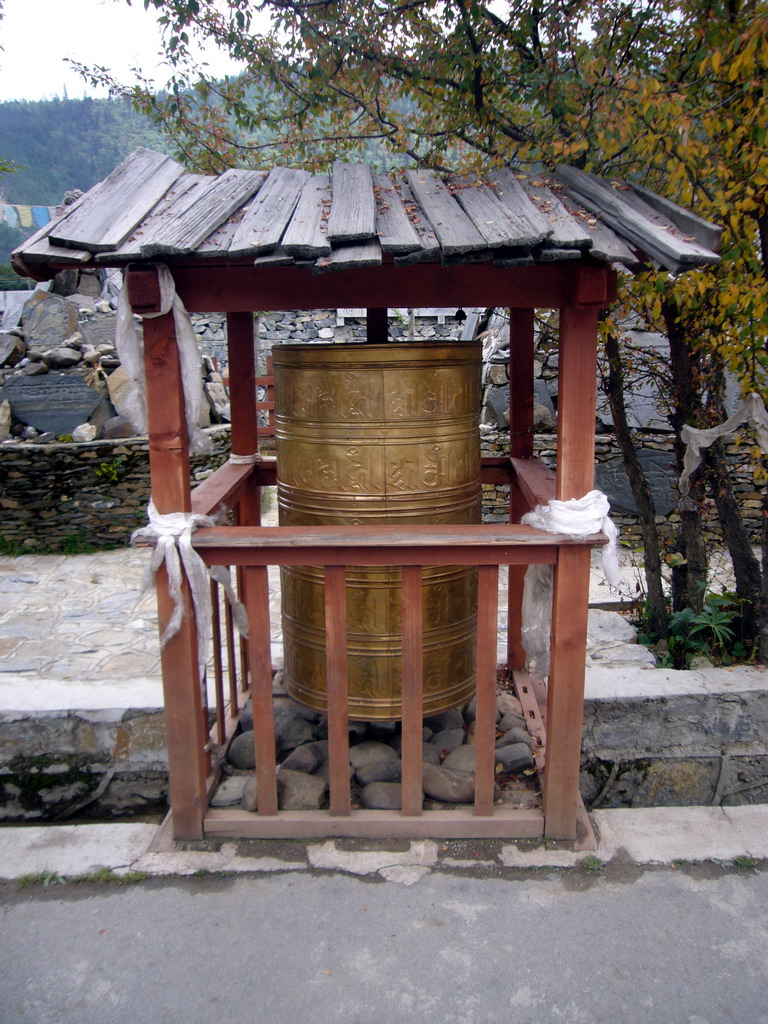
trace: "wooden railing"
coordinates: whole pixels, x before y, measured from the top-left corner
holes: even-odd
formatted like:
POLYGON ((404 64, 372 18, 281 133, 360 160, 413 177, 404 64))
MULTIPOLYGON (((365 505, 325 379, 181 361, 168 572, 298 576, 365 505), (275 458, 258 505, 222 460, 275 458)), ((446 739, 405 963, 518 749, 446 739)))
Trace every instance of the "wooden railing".
MULTIPOLYGON (((604 543, 601 535, 579 541, 519 525, 498 525, 310 527, 218 526, 196 530, 194 545, 207 564, 233 567, 248 612, 250 637, 241 655, 228 610, 222 611, 218 588, 214 585, 214 680, 216 720, 210 740, 224 747, 237 727, 238 715, 248 695, 253 702, 258 812, 210 808, 204 816, 206 835, 297 837, 337 835, 376 836, 540 836, 543 828, 542 812, 507 809, 494 805, 499 577, 500 565, 523 566, 533 563, 556 563, 561 547, 604 543), (272 675, 267 568, 271 565, 325 565, 325 617, 330 769, 330 808, 326 811, 279 811, 272 704, 272 675), (400 812, 355 810, 351 808, 347 703, 346 599, 345 576, 347 566, 376 564, 399 567, 402 574, 402 801, 400 812), (422 811, 422 573, 425 566, 445 564, 478 566, 476 762, 473 809, 422 811)), ((226 465, 195 490, 195 511, 211 511, 221 504, 236 505, 254 483, 273 479, 273 463, 267 460, 255 466, 226 465)), ((550 482, 549 470, 525 462, 518 473, 532 499, 542 499, 550 482)), ((507 460, 495 460, 489 473, 509 472, 507 460)))
MULTIPOLYGON (((238 714, 248 696, 253 702, 258 811, 208 808, 203 819, 204 834, 286 838, 337 835, 422 837, 431 836, 484 836, 533 837, 542 835, 544 818, 540 810, 515 810, 494 804, 494 767, 499 585, 499 568, 556 563, 562 549, 605 543, 602 534, 578 540, 512 524, 475 526, 264 527, 242 526, 204 528, 193 533, 193 545, 206 563, 233 569, 249 619, 249 639, 239 652, 230 612, 223 605, 218 586, 212 584, 215 716, 208 747, 224 750, 237 728, 238 714), (363 565, 387 565, 402 570, 402 638, 403 688, 402 745, 402 809, 398 812, 352 809, 348 761, 346 568, 363 565), (478 566, 476 768, 473 806, 453 810, 422 811, 422 573, 425 566, 446 564, 478 566), (324 566, 325 642, 328 697, 329 775, 329 810, 320 811, 279 811, 277 796, 268 566, 311 565, 324 566)), ((209 513, 223 504, 233 508, 257 486, 274 482, 274 459, 251 465, 226 464, 193 492, 193 510, 209 513)), ((486 460, 485 477, 512 478, 530 504, 548 500, 553 476, 538 460, 486 460)), ((209 796, 219 776, 214 761, 207 788, 209 796)))

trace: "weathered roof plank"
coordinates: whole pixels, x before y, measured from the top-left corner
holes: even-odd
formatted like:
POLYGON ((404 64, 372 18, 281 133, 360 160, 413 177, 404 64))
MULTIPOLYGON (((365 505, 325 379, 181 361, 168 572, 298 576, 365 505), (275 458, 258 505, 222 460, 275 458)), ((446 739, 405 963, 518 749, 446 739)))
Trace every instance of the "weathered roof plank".
POLYGON ((624 200, 620 188, 630 191, 629 186, 606 185, 595 176, 566 165, 560 165, 556 170, 557 175, 568 185, 569 190, 583 205, 601 215, 604 221, 626 239, 635 244, 650 257, 667 269, 677 272, 689 266, 718 262, 718 257, 697 244, 687 242, 672 231, 665 230, 624 200))
POLYGON ((179 217, 165 217, 163 225, 152 238, 148 238, 141 246, 141 254, 145 257, 154 257, 162 255, 191 255, 203 241, 236 211, 260 186, 264 179, 264 172, 230 169, 220 176, 213 179, 199 191, 195 188, 194 200, 179 217))
POLYGON ((646 203, 667 217, 686 236, 692 236, 699 244, 715 253, 720 251, 723 228, 706 221, 692 212, 685 209, 665 198, 639 185, 632 183, 632 189, 644 199, 646 203))
POLYGON ((632 269, 638 269, 642 263, 635 251, 614 231, 604 223, 599 216, 583 209, 572 197, 562 194, 560 198, 565 207, 574 217, 582 222, 590 233, 592 244, 590 250, 590 255, 605 262, 616 263, 632 269))
POLYGON ((16 256, 30 265, 55 260, 75 264, 86 263, 92 258, 93 254, 86 250, 69 249, 59 246, 51 245, 49 237, 50 232, 65 217, 84 201, 87 196, 83 195, 51 221, 40 228, 30 237, 13 250, 11 257, 16 256))
POLYGON ((334 271, 356 269, 381 265, 382 259, 381 247, 378 240, 374 238, 360 242, 354 242, 334 247, 330 255, 322 257, 316 261, 312 273, 319 274, 334 271))
POLYGON ((489 247, 496 248, 516 245, 519 234, 518 224, 509 214, 507 209, 493 189, 476 175, 465 175, 452 178, 449 187, 455 198, 470 218, 489 247))
POLYGON ((332 179, 332 204, 327 227, 328 240, 334 245, 374 238, 376 231, 376 211, 372 175, 369 167, 362 163, 349 164, 342 161, 336 161, 333 166, 332 179))
POLYGON ((128 157, 103 181, 88 192, 85 201, 56 224, 49 235, 52 245, 98 252, 115 250, 146 217, 172 184, 183 174, 183 168, 168 156, 145 149, 138 149, 128 157))
POLYGON ((141 246, 143 242, 159 236, 168 225, 177 221, 209 186, 211 182, 210 177, 200 174, 183 174, 173 184, 153 210, 130 234, 118 248, 112 252, 95 255, 96 262, 114 261, 117 257, 127 262, 142 257, 141 246))
POLYGON ((290 220, 302 192, 310 177, 309 172, 282 167, 274 167, 269 172, 262 186, 244 214, 230 245, 229 255, 233 257, 256 255, 269 251, 277 247, 290 220))
POLYGON ((311 176, 305 185, 282 240, 282 246, 286 252, 300 258, 311 259, 330 254, 331 246, 328 240, 326 227, 331 205, 331 189, 329 176, 325 173, 311 176))
POLYGON ((443 255, 448 257, 487 248, 487 243, 474 224, 436 173, 429 170, 408 171, 405 175, 414 197, 425 213, 439 242, 443 255))
POLYGON ((402 201, 403 208, 418 237, 421 248, 405 255, 395 255, 394 261, 396 266, 405 266, 417 263, 439 260, 441 251, 439 242, 426 216, 419 206, 405 181, 399 181, 398 186, 398 193, 402 201))
POLYGON ((552 182, 552 189, 542 180, 536 177, 525 179, 521 184, 532 203, 552 227, 552 234, 548 240, 548 244, 561 248, 590 249, 592 242, 591 234, 580 221, 574 218, 563 205, 557 193, 557 184, 552 182))
POLYGON ((509 168, 501 168, 490 172, 488 179, 506 209, 509 217, 517 225, 517 232, 511 244, 517 247, 531 247, 551 237, 554 232, 553 226, 532 202, 515 175, 509 168))
MULTIPOLYGON (((400 254, 414 252, 422 249, 422 244, 416 229, 409 218, 401 194, 398 190, 399 186, 394 184, 389 176, 382 174, 373 174, 373 181, 376 204, 376 230, 383 252, 390 252, 400 254)), ((408 191, 408 196, 412 202, 412 197, 408 191)))

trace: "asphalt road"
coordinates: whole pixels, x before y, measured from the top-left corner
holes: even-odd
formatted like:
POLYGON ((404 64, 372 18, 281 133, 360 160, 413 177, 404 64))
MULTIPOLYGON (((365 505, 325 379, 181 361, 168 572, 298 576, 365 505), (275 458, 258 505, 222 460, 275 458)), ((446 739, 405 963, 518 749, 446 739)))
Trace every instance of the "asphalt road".
POLYGON ((4 1024, 195 1024, 209 1021, 278 1024, 719 1024, 768 1024, 768 870, 732 870, 705 865, 673 869, 609 868, 593 874, 586 870, 521 872, 514 877, 476 877, 434 871, 410 887, 329 873, 294 872, 264 877, 208 877, 146 881, 134 886, 57 884, 0 890, 0 1021, 4 1024))

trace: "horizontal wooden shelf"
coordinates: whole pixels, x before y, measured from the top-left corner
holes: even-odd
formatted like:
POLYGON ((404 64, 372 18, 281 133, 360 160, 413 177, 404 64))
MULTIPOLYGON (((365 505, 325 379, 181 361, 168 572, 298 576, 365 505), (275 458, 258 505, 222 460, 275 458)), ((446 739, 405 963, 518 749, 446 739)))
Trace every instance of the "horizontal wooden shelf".
POLYGON ((268 816, 237 809, 209 809, 205 814, 203 826, 206 837, 273 838, 296 839, 342 837, 354 837, 376 839, 473 838, 533 839, 542 837, 544 828, 543 811, 535 809, 510 809, 496 806, 492 816, 474 816, 471 808, 462 807, 448 810, 424 811, 419 817, 407 817, 396 811, 354 810, 347 816, 333 816, 327 811, 283 811, 268 816))

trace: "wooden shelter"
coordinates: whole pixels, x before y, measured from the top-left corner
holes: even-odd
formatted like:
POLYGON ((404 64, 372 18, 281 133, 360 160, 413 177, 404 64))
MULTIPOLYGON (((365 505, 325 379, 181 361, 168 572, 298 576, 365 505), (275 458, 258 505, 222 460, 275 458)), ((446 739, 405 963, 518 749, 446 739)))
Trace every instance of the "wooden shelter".
MULTIPOLYGON (((371 171, 366 165, 337 163, 329 176, 277 167, 268 172, 231 169, 217 178, 190 174, 167 156, 139 149, 108 177, 19 248, 12 258, 19 273, 44 281, 64 267, 124 267, 132 309, 143 316, 153 500, 160 514, 232 508, 236 526, 198 529, 192 543, 207 564, 235 567, 251 630, 239 654, 229 615, 223 627, 214 601, 215 720, 212 730, 198 672, 195 616, 190 611, 162 654, 173 827, 175 837, 439 836, 576 837, 590 554, 603 535, 578 540, 520 525, 521 514, 552 497, 577 499, 593 489, 597 327, 600 314, 615 296, 617 266, 633 268, 650 261, 674 272, 715 262, 719 230, 649 192, 563 167, 551 181, 500 170, 481 176, 445 178, 431 171, 409 171, 401 181, 371 171), (258 437, 252 315, 255 311, 353 307, 368 309, 368 341, 387 341, 387 307, 508 306, 510 313, 510 456, 483 460, 483 481, 511 483, 508 526, 260 527, 260 491, 280 474, 274 458, 258 457, 258 437), (345 566, 399 565, 403 572, 403 804, 401 813, 350 809, 346 692, 345 566), (268 565, 324 565, 331 808, 327 811, 278 811, 276 788, 267 569, 268 565), (471 808, 421 811, 422 567, 447 562, 479 566, 475 804, 471 808), (227 313, 233 454, 237 455, 191 492, 188 443, 173 315, 161 314, 156 263, 166 263, 187 311, 227 313), (493 807, 498 580, 500 566, 509 566, 508 665, 533 728, 543 789, 543 812, 493 807), (532 455, 534 312, 537 307, 560 310, 558 456, 555 476, 532 455), (545 707, 539 708, 534 682, 525 675, 520 630, 523 575, 533 562, 554 566, 551 665, 545 707), (216 757, 232 737, 246 695, 253 697, 259 812, 210 809, 207 802, 220 774, 216 757), (228 652, 230 690, 226 696, 221 648, 228 652)), ((164 570, 157 573, 160 629, 173 611, 164 570)))

